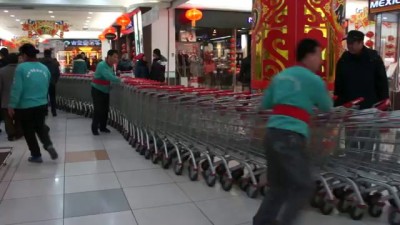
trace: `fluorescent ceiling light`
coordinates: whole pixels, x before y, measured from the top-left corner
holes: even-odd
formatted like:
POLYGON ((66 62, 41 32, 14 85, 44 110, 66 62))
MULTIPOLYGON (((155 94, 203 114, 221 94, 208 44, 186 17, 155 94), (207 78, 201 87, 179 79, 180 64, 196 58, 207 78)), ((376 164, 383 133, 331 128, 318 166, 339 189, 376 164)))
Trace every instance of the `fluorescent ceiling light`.
POLYGON ((10 15, 10 17, 15 17, 15 15, 10 15))
POLYGON ((52 11, 48 11, 48 13, 52 14, 54 12, 52 11))
POLYGON ((5 14, 6 13, 10 12, 8 10, 4 10, 5 14))
POLYGON ((54 18, 56 17, 52 15, 52 16, 49 17, 54 18))
POLYGON ((184 8, 191 8, 210 9, 227 10, 238 11, 242 11, 251 12, 252 10, 252 0, 217 0, 219 1, 213 0, 189 0, 189 1, 181 6, 184 8))
POLYGON ((88 12, 88 14, 92 15, 94 13, 92 12, 88 12))
POLYGON ((89 17, 88 15, 87 19, 91 19, 90 15, 89 17))
POLYGON ((21 19, 16 19, 17 22, 21 21, 19 20, 21 19))

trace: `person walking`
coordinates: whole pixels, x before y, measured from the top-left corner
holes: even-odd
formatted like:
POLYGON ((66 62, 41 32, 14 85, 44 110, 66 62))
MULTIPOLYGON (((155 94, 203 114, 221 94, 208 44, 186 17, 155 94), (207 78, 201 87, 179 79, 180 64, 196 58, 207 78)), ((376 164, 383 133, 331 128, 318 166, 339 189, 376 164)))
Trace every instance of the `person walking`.
POLYGON ((73 62, 73 68, 72 73, 75 74, 86 74, 88 70, 87 69, 87 65, 84 59, 83 58, 82 54, 78 54, 73 62))
POLYGON ((0 68, 5 67, 8 63, 8 58, 9 52, 7 48, 4 48, 0 49, 0 68))
POLYGON ((339 106, 361 97, 365 99, 360 104, 360 109, 366 109, 371 108, 377 103, 384 100, 389 99, 389 93, 388 80, 384 63, 377 51, 367 48, 364 44, 364 34, 359 31, 353 30, 348 33, 346 40, 348 50, 344 52, 337 63, 334 94, 336 97, 335 105, 339 106))
POLYGON ((325 84, 321 78, 315 74, 321 67, 322 60, 321 55, 321 46, 316 40, 310 39, 305 39, 300 41, 297 47, 296 55, 299 65, 286 69, 274 77, 270 85, 265 92, 261 108, 273 110, 273 114, 268 121, 265 142, 268 165, 267 178, 270 186, 258 211, 253 219, 253 225, 269 225, 276 224, 278 217, 278 213, 282 216, 279 224, 286 225, 292 225, 296 219, 301 209, 311 195, 314 183, 312 179, 307 153, 307 139, 309 135, 309 127, 310 117, 313 112, 313 108, 317 107, 324 112, 328 112, 332 109, 333 103, 325 84))
POLYGON ((251 55, 248 55, 247 57, 242 60, 239 77, 238 76, 238 81, 241 82, 242 86, 242 90, 244 90, 246 88, 250 90, 251 82, 251 55))
POLYGON ((148 64, 146 58, 146 56, 142 53, 136 56, 136 60, 135 72, 134 74, 136 78, 149 78, 149 71, 148 64))
POLYGON ((15 72, 18 62, 18 54, 12 53, 7 56, 8 65, 0 69, 0 89, 1 113, 4 119, 5 129, 9 141, 12 141, 20 139, 23 136, 20 122, 10 117, 8 113, 8 107, 11 88, 13 81, 15 72))
POLYGON ((154 49, 153 52, 153 62, 151 67, 150 78, 152 80, 163 82, 165 81, 165 72, 166 68, 165 66, 167 61, 165 57, 161 55, 161 53, 159 49, 154 49))
POLYGON ((23 58, 24 62, 18 65, 16 69, 10 96, 8 112, 10 117, 20 121, 27 144, 31 153, 31 157, 27 158, 29 162, 39 163, 43 162, 39 145, 36 136, 37 135, 42 143, 44 148, 50 155, 53 160, 57 159, 58 155, 54 147, 49 135, 50 128, 45 123, 45 118, 47 110, 48 100, 48 94, 50 79, 51 75, 47 67, 38 61, 37 56, 39 52, 32 44, 25 44, 20 47, 19 51, 23 58))
POLYGON ((44 51, 44 57, 45 58, 41 59, 41 63, 45 65, 48 69, 50 72, 51 76, 49 90, 49 97, 51 110, 53 117, 57 117, 56 104, 56 85, 59 79, 60 75, 60 68, 59 70, 60 65, 58 61, 54 58, 50 57, 52 56, 52 52, 49 48, 44 51))
POLYGON ((92 86, 91 92, 93 101, 94 109, 94 113, 91 127, 93 135, 99 135, 99 131, 106 133, 110 133, 110 130, 106 128, 108 117, 110 96, 109 95, 111 82, 119 83, 121 80, 120 78, 116 77, 114 72, 113 67, 118 61, 118 51, 114 50, 109 50, 107 54, 106 60, 99 63, 94 74, 91 86, 92 86))

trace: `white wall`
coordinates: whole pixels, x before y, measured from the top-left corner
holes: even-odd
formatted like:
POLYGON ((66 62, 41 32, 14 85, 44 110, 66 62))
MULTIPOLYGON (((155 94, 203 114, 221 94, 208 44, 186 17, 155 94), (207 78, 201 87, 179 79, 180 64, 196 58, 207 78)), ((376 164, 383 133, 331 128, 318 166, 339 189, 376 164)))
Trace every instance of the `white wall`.
POLYGON ((168 64, 166 68, 170 78, 175 76, 175 48, 176 50, 175 41, 175 20, 174 9, 169 10, 167 9, 160 9, 159 12, 158 20, 154 21, 151 26, 152 38, 151 43, 152 49, 156 48, 160 49, 162 55, 168 59, 168 64))
POLYGON ((108 40, 104 40, 103 42, 102 40, 102 55, 103 61, 107 55, 107 53, 111 48, 110 42, 108 40))

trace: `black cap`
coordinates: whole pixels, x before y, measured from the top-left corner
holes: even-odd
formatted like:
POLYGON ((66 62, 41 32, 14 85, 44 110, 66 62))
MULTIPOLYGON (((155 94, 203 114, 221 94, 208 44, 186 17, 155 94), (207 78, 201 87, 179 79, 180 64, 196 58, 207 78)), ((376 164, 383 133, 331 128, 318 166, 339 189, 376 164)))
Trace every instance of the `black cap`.
POLYGON ((346 38, 343 39, 348 41, 346 42, 352 43, 357 42, 364 41, 364 36, 366 35, 360 31, 356 30, 353 30, 349 31, 346 38))

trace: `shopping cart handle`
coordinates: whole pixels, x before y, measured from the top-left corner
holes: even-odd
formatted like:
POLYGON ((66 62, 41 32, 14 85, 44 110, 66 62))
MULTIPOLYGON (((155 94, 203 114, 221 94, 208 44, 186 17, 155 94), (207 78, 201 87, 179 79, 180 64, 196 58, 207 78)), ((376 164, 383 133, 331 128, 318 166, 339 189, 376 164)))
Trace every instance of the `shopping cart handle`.
POLYGON ((380 110, 385 111, 389 109, 391 105, 390 99, 386 99, 384 100, 383 100, 373 105, 373 107, 380 110))
POLYGON ((344 107, 349 108, 353 107, 354 106, 359 104, 365 100, 363 99, 365 98, 361 97, 359 98, 358 98, 354 100, 347 103, 343 104, 344 107))
POLYGON ((251 93, 249 91, 243 92, 236 92, 228 91, 224 93, 220 93, 215 96, 217 97, 221 97, 236 96, 247 95, 251 93))

